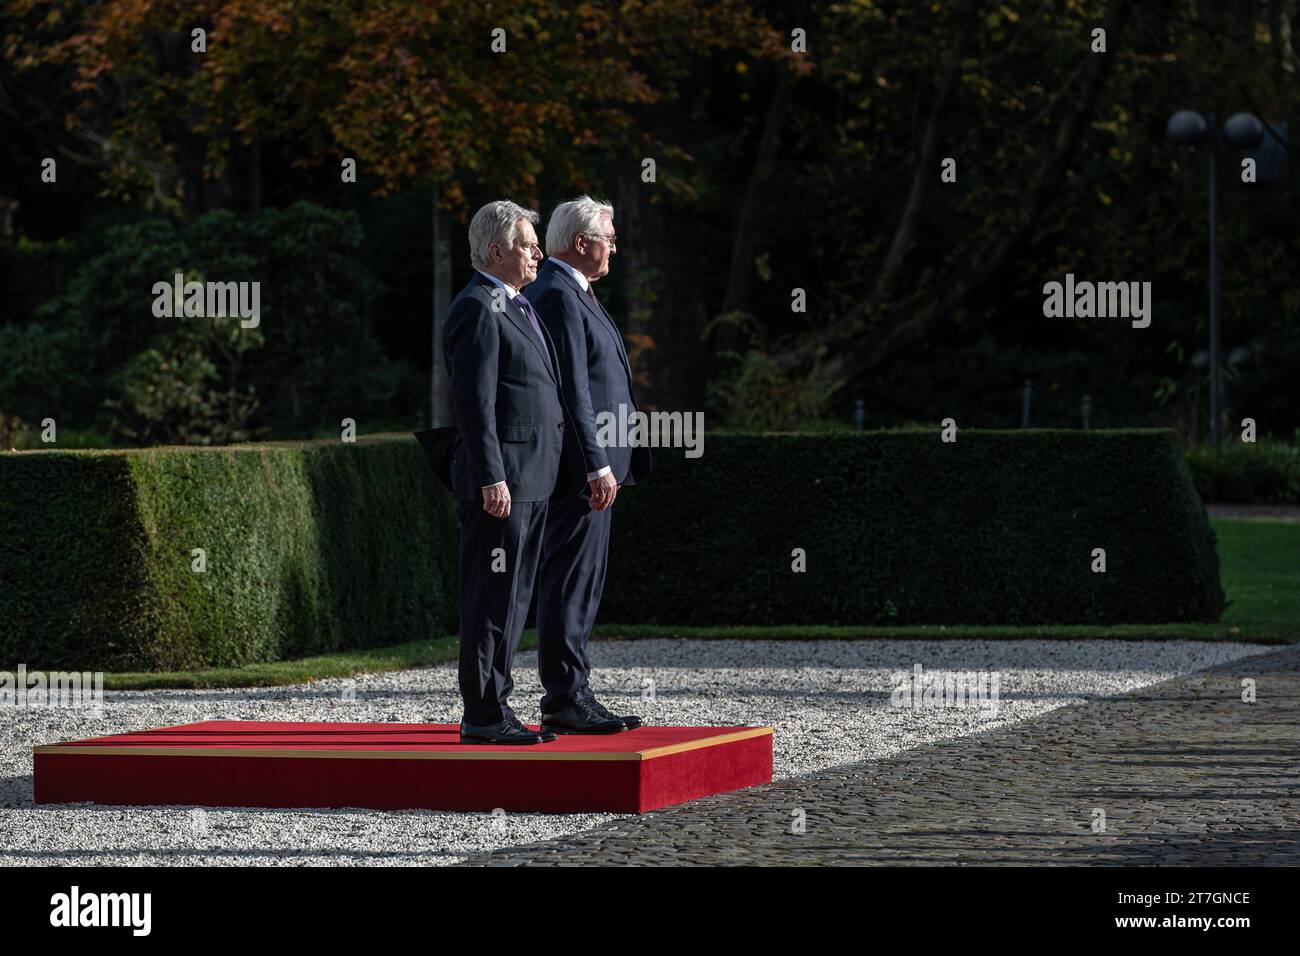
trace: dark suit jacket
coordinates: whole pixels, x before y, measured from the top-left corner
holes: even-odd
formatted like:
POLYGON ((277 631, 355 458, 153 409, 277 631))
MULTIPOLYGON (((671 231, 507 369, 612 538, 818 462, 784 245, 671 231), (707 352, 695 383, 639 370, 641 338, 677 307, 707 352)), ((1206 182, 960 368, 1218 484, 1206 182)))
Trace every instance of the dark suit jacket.
POLYGON ((559 360, 564 395, 575 420, 577 436, 590 473, 609 465, 618 484, 642 482, 650 473, 651 457, 647 446, 630 447, 617 445, 619 405, 623 405, 628 413, 637 409, 630 366, 620 333, 609 314, 583 290, 574 278, 562 267, 547 259, 539 267, 537 279, 523 290, 554 341, 559 360), (599 413, 610 412, 615 423, 612 444, 603 448, 598 440, 599 413))
POLYGON ((501 312, 494 309, 494 284, 476 270, 468 285, 453 299, 444 327, 444 353, 450 376, 452 401, 460 438, 451 453, 452 492, 459 501, 482 502, 481 487, 505 480, 513 501, 529 502, 573 497, 586 485, 586 468, 563 395, 553 343, 540 339, 523 311, 503 295, 501 312))

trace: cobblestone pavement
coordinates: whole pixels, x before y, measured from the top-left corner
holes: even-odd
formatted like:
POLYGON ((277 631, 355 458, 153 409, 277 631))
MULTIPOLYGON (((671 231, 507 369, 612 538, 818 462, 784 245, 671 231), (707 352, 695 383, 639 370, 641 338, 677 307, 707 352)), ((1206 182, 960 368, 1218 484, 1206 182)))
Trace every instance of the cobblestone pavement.
POLYGON ((464 865, 681 865, 944 865, 1300 865, 1300 646, 1240 660, 1125 694, 1055 711, 1031 722, 665 809, 557 839, 470 857, 464 865), (1243 702, 1243 679, 1255 681, 1256 702, 1243 702), (794 832, 798 811, 804 815, 805 832, 794 832))

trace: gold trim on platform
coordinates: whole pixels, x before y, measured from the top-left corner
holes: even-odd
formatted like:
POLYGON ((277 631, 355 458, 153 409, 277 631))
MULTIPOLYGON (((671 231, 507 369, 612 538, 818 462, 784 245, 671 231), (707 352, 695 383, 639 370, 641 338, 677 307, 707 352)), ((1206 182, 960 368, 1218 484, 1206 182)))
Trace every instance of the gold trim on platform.
POLYGON ((729 733, 706 738, 651 748, 639 752, 642 759, 650 759, 675 753, 762 736, 771 736, 774 728, 768 727, 747 728, 729 733))
POLYGON ((33 754, 99 755, 270 757, 355 759, 535 760, 557 760, 640 761, 766 735, 772 736, 772 727, 756 727, 638 751, 620 752, 564 752, 537 750, 538 745, 519 745, 516 751, 480 751, 478 745, 465 745, 463 750, 447 751, 304 750, 300 749, 242 748, 217 747, 207 748, 133 746, 81 746, 56 744, 33 747, 33 754))

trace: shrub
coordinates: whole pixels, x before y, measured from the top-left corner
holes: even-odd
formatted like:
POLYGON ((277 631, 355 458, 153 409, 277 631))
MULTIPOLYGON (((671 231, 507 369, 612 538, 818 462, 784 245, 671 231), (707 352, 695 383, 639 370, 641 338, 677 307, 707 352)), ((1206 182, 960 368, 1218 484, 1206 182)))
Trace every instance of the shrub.
POLYGON ((7 357, 0 374, 0 409, 33 421, 49 415, 80 426, 116 424, 122 437, 140 440, 232 440, 265 427, 280 435, 309 430, 323 419, 394 417, 396 401, 409 370, 406 363, 388 360, 371 330, 371 307, 379 289, 364 261, 364 238, 357 215, 300 202, 285 209, 270 209, 256 216, 240 216, 225 210, 210 212, 187 224, 157 218, 113 226, 104 231, 101 251, 84 257, 69 281, 36 311, 36 322, 0 327, 0 353, 7 357), (260 282, 261 326, 244 330, 234 318, 216 320, 234 331, 238 341, 215 331, 205 337, 189 327, 206 320, 153 316, 154 284, 171 281, 178 272, 188 281, 260 282), (231 405, 246 416, 221 436, 206 408, 231 405), (259 402, 255 411, 245 404, 253 393, 259 402), (112 415, 99 404, 109 395, 112 415))
POLYGON ((363 439, 354 444, 327 442, 114 451, 4 453, 0 462, 0 660, 50 668, 147 670, 246 664, 443 636, 456 630, 457 523, 453 503, 432 476, 413 438, 404 441, 363 439), (206 552, 207 571, 192 571, 195 547, 206 552))
POLYGON ((930 431, 706 436, 704 456, 691 460, 677 450, 655 449, 653 472, 646 485, 624 489, 617 501, 602 620, 620 623, 700 625, 865 624, 1100 624, 1218 620, 1224 606, 1214 534, 1172 432, 1165 430, 966 430, 948 445, 930 431), (1092 573, 1092 550, 1105 548, 1107 573, 1092 573), (791 571, 795 548, 806 552, 807 571, 791 571))
MULTIPOLYGON (((618 495, 602 621, 624 624, 1098 624, 1218 620, 1224 605, 1214 535, 1171 431, 963 431, 955 444, 943 444, 934 431, 759 435, 709 434, 703 458, 657 448, 651 480, 618 495), (1106 573, 1091 570, 1098 546, 1106 551, 1106 573), (792 571, 793 550, 806 554, 806 572, 792 571)), ((0 468, 0 661, 80 669, 162 669, 251 663, 455 633, 459 530, 453 501, 432 476, 413 437, 387 435, 358 440, 120 451, 4 453, 0 468), (192 571, 194 548, 206 551, 207 572, 192 571)))
POLYGON ((1232 443, 1216 452, 1207 445, 1187 449, 1186 458, 1197 490, 1204 501, 1217 503, 1300 504, 1300 444, 1263 441, 1256 444, 1232 443))

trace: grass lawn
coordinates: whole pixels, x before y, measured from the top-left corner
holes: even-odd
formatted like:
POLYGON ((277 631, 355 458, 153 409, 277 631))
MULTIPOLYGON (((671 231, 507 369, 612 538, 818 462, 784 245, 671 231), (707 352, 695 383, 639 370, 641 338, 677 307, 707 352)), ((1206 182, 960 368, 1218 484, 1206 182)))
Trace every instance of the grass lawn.
MULTIPOLYGON (((1222 582, 1230 604, 1218 624, 1020 627, 975 626, 859 627, 745 627, 597 626, 597 638, 628 639, 668 637, 706 639, 753 638, 782 639, 962 638, 1006 639, 1033 638, 1189 639, 1273 643, 1300 641, 1300 523, 1225 519, 1211 519, 1219 541, 1222 582)), ((449 662, 457 658, 457 638, 452 636, 376 649, 351 651, 290 661, 169 673, 105 673, 106 689, 246 687, 282 685, 449 662)), ((522 638, 520 650, 536 649, 536 633, 529 629, 522 638)))

